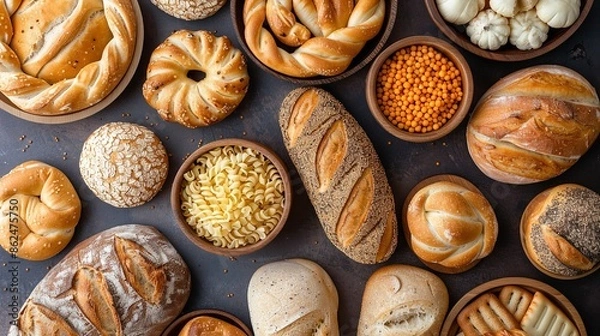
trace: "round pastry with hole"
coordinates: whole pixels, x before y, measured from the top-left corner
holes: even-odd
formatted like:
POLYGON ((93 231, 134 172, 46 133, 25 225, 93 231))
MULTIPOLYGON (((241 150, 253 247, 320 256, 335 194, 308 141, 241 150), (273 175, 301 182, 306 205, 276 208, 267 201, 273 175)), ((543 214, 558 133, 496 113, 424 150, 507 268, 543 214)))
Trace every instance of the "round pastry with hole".
POLYGON ((138 206, 150 201, 160 190, 167 176, 168 170, 168 155, 160 139, 149 129, 140 125, 124 122, 112 122, 102 126, 94 131, 84 143, 79 162, 80 172, 85 183, 98 198, 114 207, 127 208, 138 206))
POLYGON ((211 125, 222 120, 234 111, 243 99, 248 89, 249 81, 245 57, 240 50, 236 49, 226 36, 216 36, 209 32, 201 30, 197 31, 179 30, 171 35, 152 52, 146 74, 146 80, 143 85, 143 95, 148 104, 157 110, 160 116, 167 121, 179 123, 189 128, 193 128, 211 125), (194 72, 203 73, 204 78, 197 80, 193 78, 194 72))

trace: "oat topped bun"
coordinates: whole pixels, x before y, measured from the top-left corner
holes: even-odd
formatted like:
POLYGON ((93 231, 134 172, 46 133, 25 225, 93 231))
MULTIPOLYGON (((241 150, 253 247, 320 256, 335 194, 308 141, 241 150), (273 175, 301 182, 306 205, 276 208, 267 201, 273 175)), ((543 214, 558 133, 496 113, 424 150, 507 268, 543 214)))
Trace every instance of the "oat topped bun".
POLYGON ((80 158, 80 171, 84 181, 94 194, 103 201, 116 207, 122 208, 138 206, 147 202, 155 196, 161 188, 167 176, 168 170, 168 155, 161 141, 152 131, 145 127, 131 123, 121 122, 113 122, 102 126, 92 133, 84 143, 80 158))

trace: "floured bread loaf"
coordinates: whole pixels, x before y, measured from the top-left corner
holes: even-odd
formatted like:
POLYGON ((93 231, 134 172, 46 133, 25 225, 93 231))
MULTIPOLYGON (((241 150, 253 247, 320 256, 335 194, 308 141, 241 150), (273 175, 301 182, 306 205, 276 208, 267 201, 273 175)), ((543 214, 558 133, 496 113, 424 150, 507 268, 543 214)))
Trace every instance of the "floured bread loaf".
POLYGON ((357 336, 371 336, 375 335, 388 336, 409 336, 413 335, 432 336, 438 336, 449 305, 449 297, 446 286, 441 279, 431 272, 413 266, 396 264, 383 267, 374 272, 367 281, 363 295, 358 327, 357 336))
POLYGON ((248 286, 248 307, 252 326, 255 336, 313 335, 339 336, 339 332, 337 316, 338 312, 338 295, 335 285, 325 270, 313 261, 298 258, 273 262, 262 266, 253 274, 248 286))
POLYGON ((63 260, 53 267, 34 289, 20 311, 16 326, 11 327, 9 336, 40 335, 81 335, 94 336, 107 335, 124 336, 137 335, 158 336, 182 310, 188 298, 190 289, 190 276, 188 267, 168 240, 153 227, 134 224, 117 226, 99 233, 78 244, 63 260))
POLYGON ((285 146, 303 182, 313 206, 328 238, 338 249, 357 262, 368 264, 380 263, 390 258, 397 245, 397 222, 393 195, 382 165, 372 144, 364 131, 338 100, 322 89, 310 87, 296 89, 289 93, 282 103, 279 116, 279 122, 285 146))

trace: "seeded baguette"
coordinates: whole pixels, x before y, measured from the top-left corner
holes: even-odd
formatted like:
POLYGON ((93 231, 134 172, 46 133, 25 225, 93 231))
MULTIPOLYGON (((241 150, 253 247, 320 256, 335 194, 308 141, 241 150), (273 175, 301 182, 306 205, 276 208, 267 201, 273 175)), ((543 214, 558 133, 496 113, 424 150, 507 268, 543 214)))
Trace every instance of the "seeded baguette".
POLYGON ((297 170, 327 237, 332 244, 354 261, 365 264, 373 264, 387 261, 397 247, 397 222, 394 200, 385 172, 372 144, 364 131, 339 101, 329 93, 321 89, 312 87, 303 87, 291 91, 283 100, 279 116, 279 122, 284 142, 290 157, 297 170))
POLYGON ((182 310, 189 296, 190 286, 190 274, 187 266, 174 248, 163 235, 150 226, 132 224, 114 227, 97 234, 75 246, 69 254, 49 271, 33 290, 20 312, 16 325, 9 330, 9 336, 24 335, 71 335, 158 336, 182 310))

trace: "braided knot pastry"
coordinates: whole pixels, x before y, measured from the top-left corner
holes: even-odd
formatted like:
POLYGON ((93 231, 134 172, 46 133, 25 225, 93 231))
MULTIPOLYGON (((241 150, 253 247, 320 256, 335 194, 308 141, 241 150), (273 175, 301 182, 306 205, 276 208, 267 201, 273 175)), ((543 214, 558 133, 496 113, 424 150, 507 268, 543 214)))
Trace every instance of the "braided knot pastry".
POLYGON ((407 213, 407 223, 410 234, 411 247, 417 256, 424 262, 438 266, 443 270, 461 270, 469 267, 491 252, 497 239, 498 224, 491 205, 478 190, 472 190, 456 183, 445 181, 439 181, 431 184, 418 191, 409 202, 407 213))
POLYGON ((59 253, 70 241, 80 217, 81 209, 81 203, 76 191, 66 175, 56 168, 39 161, 27 161, 17 166, 0 179, 0 245, 14 256, 30 260, 42 260, 47 259, 59 253))
POLYGON ((181 30, 174 33, 153 51, 147 70, 145 83, 143 85, 143 95, 148 104, 155 108, 164 120, 177 122, 189 128, 195 128, 201 126, 208 126, 222 120, 234 111, 246 94, 249 83, 246 61, 242 52, 235 48, 226 36, 218 37, 206 31, 195 31, 181 30), (205 77, 201 80, 197 81, 187 76, 190 71, 199 71, 204 73, 205 77))
POLYGON ((385 0, 359 0, 355 3, 351 0, 264 0, 245 0, 243 9, 244 37, 251 52, 263 63, 270 68, 286 75, 303 78, 318 76, 334 76, 346 70, 353 59, 361 50, 367 41, 373 38, 381 29, 385 13, 385 0), (284 47, 278 46, 277 40, 288 46, 284 47), (264 27, 265 20, 268 22, 270 30, 264 27), (298 47, 288 53, 291 47, 298 47))
POLYGON ((117 85, 126 72, 132 60, 136 42, 136 17, 131 0, 70 0, 62 1, 42 0, 0 1, 0 92, 19 108, 30 113, 40 115, 60 115, 74 112, 94 105, 107 96, 117 85))

